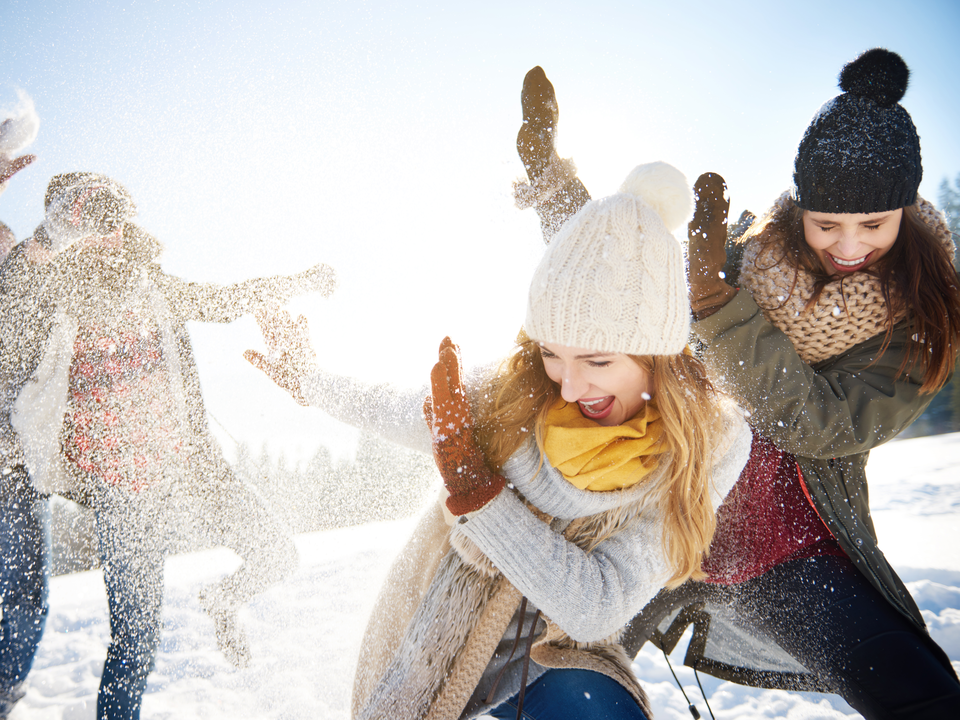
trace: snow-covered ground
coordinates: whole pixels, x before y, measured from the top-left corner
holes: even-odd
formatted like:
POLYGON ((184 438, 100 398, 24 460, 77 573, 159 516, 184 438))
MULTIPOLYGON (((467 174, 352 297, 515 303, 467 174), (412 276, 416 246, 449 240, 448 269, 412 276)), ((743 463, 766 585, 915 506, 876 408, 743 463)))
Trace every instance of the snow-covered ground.
MULTIPOLYGON (((151 676, 141 716, 146 720, 202 718, 206 720, 294 718, 334 720, 349 717, 349 699, 356 654, 366 615, 389 563, 414 523, 411 519, 300 536, 301 567, 294 578, 257 599, 243 613, 256 659, 243 671, 232 670, 216 650, 212 627, 200 610, 196 597, 200 586, 231 570, 238 560, 225 549, 174 557, 167 562, 165 629, 155 671, 151 676)), ((873 452, 869 468, 874 517, 882 546, 909 585, 935 637, 960 669, 960 434, 894 442, 873 452)), ((58 577, 53 582, 50 620, 24 698, 15 709, 10 720, 92 720, 108 634, 106 603, 101 577, 97 571, 58 577)), ((716 718, 840 718, 857 716, 839 697, 748 689, 701 676, 716 718)), ((678 720, 691 717, 662 657, 648 647, 638 657, 633 668, 648 689, 658 720, 678 720)), ((691 669, 681 667, 682 643, 673 657, 676 671, 704 717, 708 717, 691 669)))

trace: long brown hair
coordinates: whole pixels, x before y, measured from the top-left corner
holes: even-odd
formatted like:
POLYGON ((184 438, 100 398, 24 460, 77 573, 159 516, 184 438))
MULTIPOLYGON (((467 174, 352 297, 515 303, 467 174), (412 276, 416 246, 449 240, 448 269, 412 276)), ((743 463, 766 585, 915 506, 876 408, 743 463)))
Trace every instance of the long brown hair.
MULTIPOLYGON (((878 277, 886 306, 886 330, 880 356, 887 349, 898 317, 905 313, 913 330, 907 353, 899 369, 901 376, 919 363, 924 371, 924 379, 920 390, 922 394, 935 393, 947 382, 960 353, 960 283, 953 259, 933 227, 920 216, 918 205, 904 207, 897 239, 887 253, 865 271, 878 277)), ((813 294, 805 306, 808 310, 815 305, 827 284, 837 278, 826 271, 806 241, 802 221, 804 211, 790 201, 787 212, 773 211, 744 235, 741 242, 755 236, 765 247, 782 241, 782 255, 794 267, 804 270, 814 278, 813 294)))
MULTIPOLYGON (((721 401, 709 380, 704 365, 689 353, 673 356, 629 356, 653 378, 654 396, 651 401, 659 410, 664 425, 663 452, 670 453, 670 473, 656 490, 659 508, 664 517, 663 547, 673 573, 667 585, 673 587, 690 578, 702 578, 701 561, 708 549, 715 527, 715 516, 711 500, 711 455, 717 439, 723 432, 721 401)), ((546 375, 538 343, 521 332, 515 351, 501 366, 478 403, 475 435, 490 465, 499 470, 510 456, 532 435, 543 453, 542 439, 546 416, 560 396, 560 387, 546 375)), ((604 526, 611 530, 618 525, 614 523, 604 526)))

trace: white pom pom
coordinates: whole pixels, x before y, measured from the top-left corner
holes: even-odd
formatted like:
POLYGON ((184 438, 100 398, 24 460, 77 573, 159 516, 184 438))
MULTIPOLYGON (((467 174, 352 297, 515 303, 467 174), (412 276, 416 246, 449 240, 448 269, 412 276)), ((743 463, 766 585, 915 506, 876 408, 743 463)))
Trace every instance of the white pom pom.
POLYGON ((7 117, 0 124, 0 155, 11 156, 28 146, 36 138, 39 126, 39 119, 35 110, 33 101, 25 92, 17 90, 19 102, 13 110, 2 112, 0 115, 7 117))
POLYGON ((689 220, 693 210, 693 196, 691 188, 683 174, 676 167, 660 161, 641 165, 633 169, 621 186, 619 192, 637 196, 656 211, 669 231, 673 232, 689 220))

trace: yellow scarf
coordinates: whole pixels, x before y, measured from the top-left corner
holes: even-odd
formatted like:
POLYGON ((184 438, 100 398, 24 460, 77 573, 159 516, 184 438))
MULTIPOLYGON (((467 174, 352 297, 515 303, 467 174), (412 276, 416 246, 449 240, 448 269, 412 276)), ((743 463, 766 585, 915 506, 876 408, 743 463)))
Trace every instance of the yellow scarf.
POLYGON ((663 428, 658 410, 649 403, 636 416, 619 426, 604 427, 582 415, 577 404, 558 399, 549 411, 546 419, 543 440, 545 453, 552 466, 559 470, 568 481, 581 490, 604 491, 627 488, 636 484, 657 467, 663 450, 659 443, 663 435, 663 428))

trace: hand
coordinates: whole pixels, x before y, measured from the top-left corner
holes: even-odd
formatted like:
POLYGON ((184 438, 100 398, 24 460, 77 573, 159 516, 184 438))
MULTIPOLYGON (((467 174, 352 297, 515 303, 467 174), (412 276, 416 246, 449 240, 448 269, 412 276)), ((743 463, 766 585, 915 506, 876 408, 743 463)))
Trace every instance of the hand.
POLYGON ((720 275, 726 261, 727 219, 729 201, 726 196, 726 186, 722 177, 714 173, 705 173, 700 176, 694 186, 695 206, 694 216, 688 226, 688 275, 691 309, 696 320, 703 319, 720 309, 734 297, 736 290, 728 285, 720 275))
POLYGON ((295 323, 287 310, 260 310, 254 314, 262 332, 268 351, 268 357, 251 349, 244 352, 245 359, 266 374, 279 386, 288 392, 300 405, 309 405, 302 393, 300 380, 315 367, 315 354, 309 339, 309 331, 305 317, 300 315, 295 323))
POLYGON ((478 510, 496 497, 506 484, 505 479, 488 468, 483 454, 473 438, 472 429, 474 419, 463 388, 458 348, 446 337, 440 345, 439 360, 431 372, 432 394, 424 402, 424 411, 431 433, 435 460, 449 495, 445 504, 452 514, 459 516, 478 510))
POLYGON ((517 149, 531 182, 536 182, 550 162, 557 157, 554 146, 556 129, 558 118, 558 106, 554 88, 541 67, 537 65, 527 73, 524 79, 521 97, 523 120, 517 139, 517 149))
POLYGON ((12 160, 8 157, 4 155, 0 155, 0 189, 14 174, 28 165, 36 159, 35 155, 30 154, 21 156, 12 160))
POLYGON ((323 264, 318 264, 297 275, 296 279, 300 285, 303 292, 309 292, 313 291, 321 293, 325 297, 331 295, 337 287, 337 280, 335 270, 330 266, 323 264))

